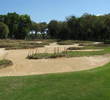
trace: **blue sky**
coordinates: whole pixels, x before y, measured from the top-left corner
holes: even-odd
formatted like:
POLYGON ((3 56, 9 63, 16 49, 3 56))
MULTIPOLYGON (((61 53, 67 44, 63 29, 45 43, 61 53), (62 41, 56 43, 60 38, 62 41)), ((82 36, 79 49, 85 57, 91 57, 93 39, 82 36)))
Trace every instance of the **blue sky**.
POLYGON ((84 13, 86 13, 97 14, 95 15, 110 13, 110 0, 0 0, 0 14, 6 14, 8 12, 16 12, 20 14, 29 14, 31 17, 33 21, 41 22, 45 21, 48 22, 53 19, 60 20, 65 20, 65 17, 72 16, 70 15, 80 16, 84 13))

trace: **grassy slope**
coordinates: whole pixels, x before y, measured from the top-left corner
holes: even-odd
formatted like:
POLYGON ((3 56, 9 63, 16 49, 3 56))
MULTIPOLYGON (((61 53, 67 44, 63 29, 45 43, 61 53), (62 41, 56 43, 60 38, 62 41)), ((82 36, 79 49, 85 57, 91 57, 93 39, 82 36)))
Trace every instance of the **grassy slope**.
POLYGON ((76 72, 70 73, 56 74, 44 75, 34 76, 16 77, 1 77, 0 80, 0 100, 110 100, 110 63, 102 67, 87 71, 76 72))

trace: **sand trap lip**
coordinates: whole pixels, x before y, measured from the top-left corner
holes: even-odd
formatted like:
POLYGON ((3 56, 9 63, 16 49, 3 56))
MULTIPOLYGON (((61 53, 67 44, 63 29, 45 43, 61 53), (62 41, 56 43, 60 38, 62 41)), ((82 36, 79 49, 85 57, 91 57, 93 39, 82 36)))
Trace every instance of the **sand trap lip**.
MULTIPOLYGON (((2 69, 0 69, 0 76, 17 76, 32 75, 45 74, 54 73, 71 72, 77 71, 86 70, 98 67, 99 66, 101 66, 109 62, 110 60, 110 55, 95 56, 91 57, 82 57, 66 58, 50 59, 31 60, 26 59, 27 55, 32 51, 33 52, 37 50, 39 50, 36 52, 40 52, 42 53, 46 52, 50 53, 53 52, 54 48, 55 47, 59 47, 59 45, 58 45, 55 43, 54 43, 49 46, 46 46, 42 48, 32 49, 13 50, 8 50, 0 49, 0 53, 4 55, 8 54, 6 58, 12 61, 13 61, 13 65, 9 67, 2 69)), ((76 45, 65 45, 61 46, 60 45, 60 49, 62 52, 64 49, 72 46, 76 47, 78 46, 79 48, 78 44, 74 44, 76 45)))

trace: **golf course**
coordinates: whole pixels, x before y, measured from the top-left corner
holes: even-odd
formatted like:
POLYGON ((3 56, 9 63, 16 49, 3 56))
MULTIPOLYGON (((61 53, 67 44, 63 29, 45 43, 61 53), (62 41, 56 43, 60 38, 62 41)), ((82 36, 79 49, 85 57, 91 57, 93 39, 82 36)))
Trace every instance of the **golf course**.
POLYGON ((110 0, 0 0, 0 100, 110 100, 110 4, 110 0))

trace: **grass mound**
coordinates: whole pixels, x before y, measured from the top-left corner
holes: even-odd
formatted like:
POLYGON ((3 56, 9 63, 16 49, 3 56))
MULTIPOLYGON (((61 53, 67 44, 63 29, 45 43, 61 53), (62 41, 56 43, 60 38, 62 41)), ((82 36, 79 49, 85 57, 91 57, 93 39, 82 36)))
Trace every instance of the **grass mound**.
POLYGON ((0 60, 0 68, 2 68, 12 65, 12 61, 4 59, 5 60, 0 60))
POLYGON ((106 65, 105 65, 102 67, 91 70, 86 71, 74 72, 70 73, 54 74, 45 75, 31 76, 13 77, 1 77, 0 80, 0 100, 40 100, 110 100, 110 63, 106 65))

